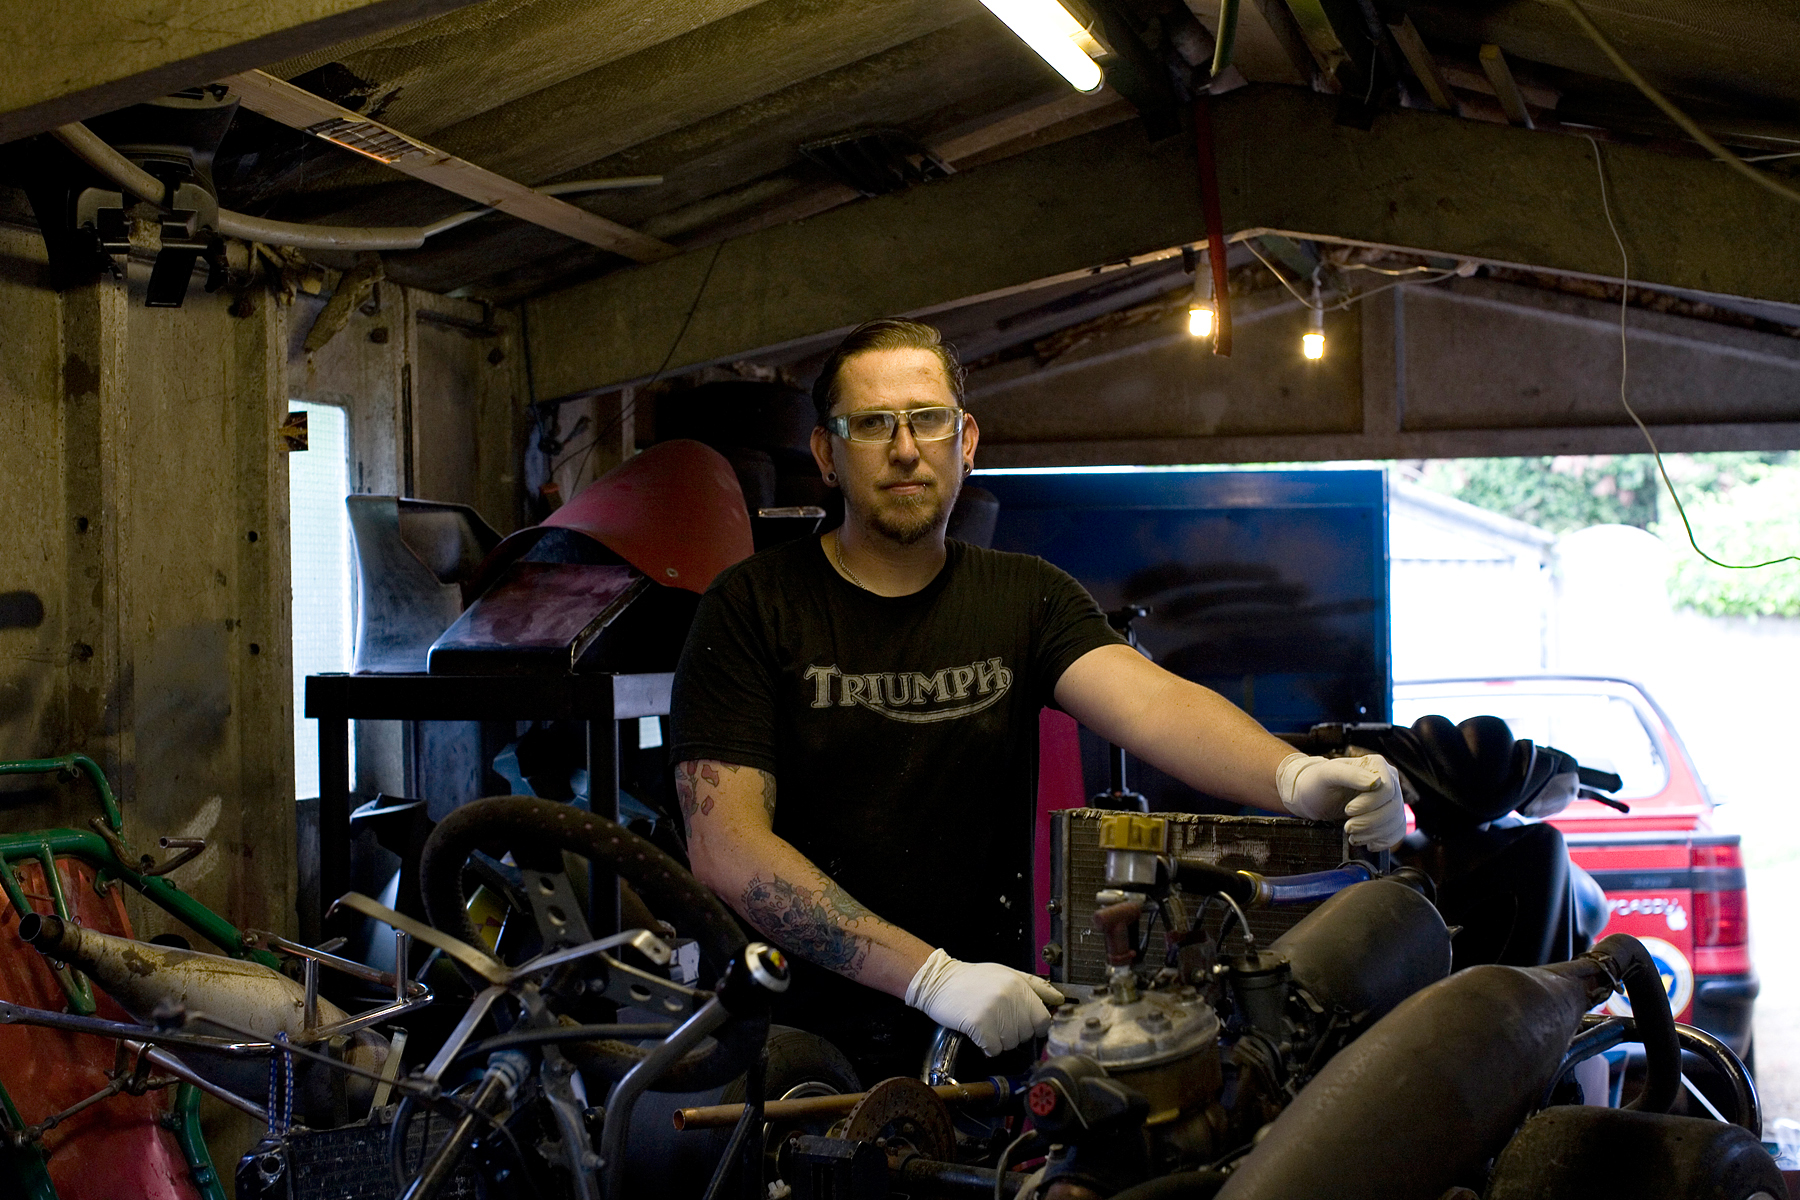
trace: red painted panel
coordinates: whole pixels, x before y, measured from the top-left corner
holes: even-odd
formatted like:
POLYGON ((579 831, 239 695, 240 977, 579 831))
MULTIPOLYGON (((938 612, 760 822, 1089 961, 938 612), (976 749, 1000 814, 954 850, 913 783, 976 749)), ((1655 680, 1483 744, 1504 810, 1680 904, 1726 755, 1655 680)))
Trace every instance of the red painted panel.
MULTIPOLYGON (((1058 810, 1083 807, 1087 800, 1081 766, 1078 723, 1062 711, 1046 708, 1040 711, 1039 735, 1040 739, 1036 818, 1034 822, 1034 948, 1038 950, 1050 941, 1049 913, 1051 865, 1050 814, 1058 810)), ((1039 970, 1048 968, 1038 957, 1036 961, 1039 970)))
MULTIPOLYGON (((44 1136, 49 1172, 61 1200, 199 1200, 174 1135, 158 1124, 173 1102, 173 1087, 139 1097, 118 1094, 66 1120, 44 1136)), ((107 1071, 114 1067, 115 1043, 105 1039, 21 1025, 0 1026, 0 1078, 25 1122, 36 1123, 107 1085, 107 1071)), ((61 1011, 68 1000, 40 954, 17 938, 18 916, 0 892, 0 998, 32 1007, 61 1011)), ((83 864, 59 859, 59 875, 77 921, 88 928, 131 937, 130 926, 117 886, 102 897, 93 890, 94 872, 83 864)), ((39 912, 54 911, 40 866, 28 862, 14 867, 20 886, 39 912)), ((99 1016, 121 1022, 132 1018, 96 988, 99 1016)))
MULTIPOLYGON (((1697 968, 1694 960, 1691 894, 1682 888, 1656 891, 1623 891, 1608 893, 1612 915, 1601 936, 1622 933, 1638 938, 1665 967, 1665 982, 1670 988, 1672 1006, 1679 1005, 1674 1017, 1681 1022, 1690 1019, 1697 968)), ((1610 1010, 1619 1011, 1619 997, 1609 1004, 1610 1010)))

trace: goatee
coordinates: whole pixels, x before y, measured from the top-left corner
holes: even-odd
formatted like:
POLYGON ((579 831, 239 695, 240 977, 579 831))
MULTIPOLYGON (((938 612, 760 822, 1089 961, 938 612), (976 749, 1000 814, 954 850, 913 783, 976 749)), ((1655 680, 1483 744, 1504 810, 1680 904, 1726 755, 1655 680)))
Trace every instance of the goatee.
POLYGON ((953 487, 948 496, 940 496, 936 482, 927 485, 925 490, 915 496, 887 496, 888 503, 879 506, 868 515, 868 523, 874 531, 902 546, 910 546, 931 535, 945 524, 959 488, 953 487))

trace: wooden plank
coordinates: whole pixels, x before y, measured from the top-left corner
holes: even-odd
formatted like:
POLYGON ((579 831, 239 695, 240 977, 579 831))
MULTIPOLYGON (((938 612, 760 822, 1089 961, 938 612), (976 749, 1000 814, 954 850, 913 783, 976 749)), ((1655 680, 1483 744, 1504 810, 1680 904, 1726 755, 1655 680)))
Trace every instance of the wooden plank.
POLYGON ((675 247, 521 184, 364 117, 265 72, 256 69, 220 80, 240 95, 244 106, 272 119, 363 155, 391 168, 510 215, 642 263, 676 254, 675 247))
POLYGON ((212 0, 38 0, 0 5, 0 39, 14 48, 0 77, 0 142, 11 141, 217 79, 222 75, 384 31, 462 7, 472 0, 284 0, 280 3, 219 4, 212 0))

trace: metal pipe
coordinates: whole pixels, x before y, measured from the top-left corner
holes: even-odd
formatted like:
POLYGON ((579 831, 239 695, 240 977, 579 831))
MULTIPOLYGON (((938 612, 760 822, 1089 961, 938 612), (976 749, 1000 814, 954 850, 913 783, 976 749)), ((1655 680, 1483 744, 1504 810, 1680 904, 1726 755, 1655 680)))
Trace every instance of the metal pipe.
MULTIPOLYGON (((767 1101, 764 1107, 765 1119, 772 1122, 839 1116, 849 1113, 868 1093, 842 1094, 767 1101)), ((719 1105, 678 1109, 672 1114, 676 1130, 700 1130, 731 1127, 736 1124, 744 1109, 744 1104, 719 1105)), ((990 1100, 1000 1093, 1001 1085, 988 1081, 966 1084, 956 1083, 934 1086, 933 1091, 947 1103, 969 1103, 990 1100)))
POLYGON ((1002 1175, 994 1169, 916 1157, 899 1162, 896 1173, 899 1190, 911 1195, 952 1194, 965 1194, 979 1190, 980 1194, 1007 1197, 1017 1195, 1027 1178, 1027 1173, 1010 1171, 1002 1175))
POLYGON ((355 251, 382 251, 416 249, 423 246, 428 234, 424 227, 353 227, 314 225, 280 221, 219 209, 217 231, 223 235, 249 241, 301 249, 355 251))
POLYGON ((520 1052, 508 1051, 496 1055, 470 1103, 449 1135, 404 1192, 401 1200, 430 1200, 449 1182, 476 1127, 496 1118, 514 1098, 521 1083, 530 1073, 530 1063, 520 1052))
POLYGON ((931 1086, 956 1085, 955 1072, 957 1059, 965 1041, 964 1036, 955 1029, 940 1025, 935 1032, 927 1051, 921 1076, 922 1081, 931 1086))
POLYGON ((1676 1026, 1681 1048, 1708 1060, 1733 1090, 1735 1109, 1732 1121, 1760 1139, 1762 1135, 1763 1119, 1757 1090, 1743 1063, 1727 1045, 1706 1031, 1684 1024, 1676 1026))
POLYGON ((624 1200, 623 1185, 625 1150, 632 1111, 638 1099, 660 1075, 729 1020, 731 1015, 719 997, 714 996, 679 1028, 620 1079, 605 1102, 606 1118, 603 1130, 601 1153, 605 1200, 624 1200))
MULTIPOLYGON (((301 249, 352 251, 418 250, 428 238, 496 210, 481 208, 453 215, 421 227, 359 227, 305 224, 258 217, 221 208, 217 217, 217 232, 225 236, 301 249)), ((125 157, 78 121, 55 129, 52 135, 79 158, 133 195, 160 205, 165 202, 166 188, 160 180, 125 157)), ((550 195, 661 184, 662 176, 640 176, 606 180, 573 181, 534 190, 550 195)))
POLYGON ((1550 967, 1475 966, 1425 988, 1400 1004, 1333 1058, 1268 1128, 1219 1193, 1220 1200, 1276 1200, 1329 1195, 1341 1200, 1434 1200, 1500 1150, 1536 1104, 1588 1009, 1612 993, 1614 974, 1601 953, 1550 967))
POLYGON ((159 1048, 140 1041, 125 1039, 121 1042, 129 1051, 140 1054, 160 1070, 213 1096, 225 1103, 263 1122, 267 1122, 267 1112, 264 1108, 228 1089, 216 1084, 195 1072, 177 1057, 159 1048))
POLYGON ((159 204, 165 201, 166 187, 162 182, 115 150, 79 121, 54 129, 52 135, 79 158, 137 197, 159 204))

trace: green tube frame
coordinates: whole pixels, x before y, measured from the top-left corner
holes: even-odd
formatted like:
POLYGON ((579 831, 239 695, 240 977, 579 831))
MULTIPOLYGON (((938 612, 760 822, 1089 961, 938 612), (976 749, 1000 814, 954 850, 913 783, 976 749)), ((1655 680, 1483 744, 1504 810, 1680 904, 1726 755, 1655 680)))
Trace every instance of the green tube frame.
MULTIPOLYGON (((133 888, 231 957, 249 959, 278 970, 281 962, 272 952, 247 949, 240 930, 162 876, 147 876, 122 861, 98 832, 61 828, 0 835, 0 886, 18 914, 34 911, 13 870, 14 862, 32 861, 41 866, 57 917, 70 919, 70 908, 54 861, 61 856, 82 861, 95 869, 97 889, 110 878, 133 888)), ((169 1126, 179 1143, 201 1200, 227 1200, 202 1132, 199 1117, 200 1089, 185 1083, 178 1086, 169 1126)), ((0 775, 85 773, 99 795, 106 825, 116 834, 122 831, 122 813, 100 766, 85 755, 71 754, 55 758, 0 762, 0 775)), ((10 1174, 22 1200, 59 1200, 40 1151, 34 1146, 11 1147, 0 1138, 0 1180, 10 1174)), ((57 976, 69 998, 69 1011, 91 1016, 96 1010, 91 983, 80 972, 64 967, 57 976)), ((25 1126, 4 1087, 0 1085, 0 1120, 13 1130, 25 1126)))

